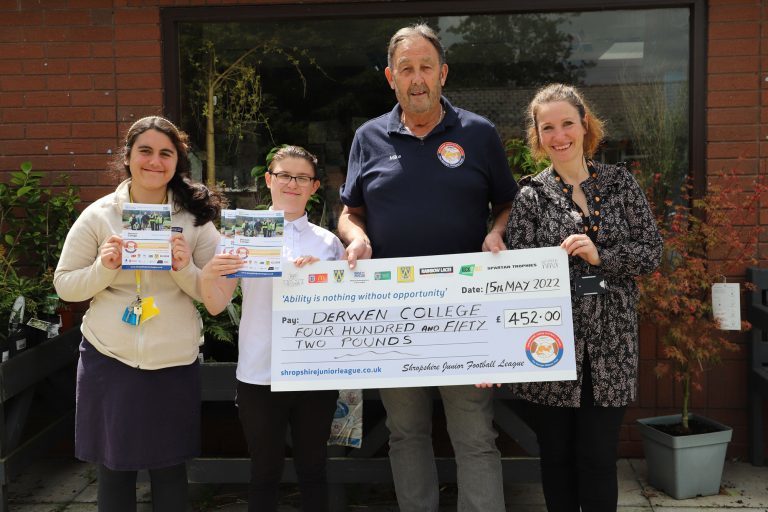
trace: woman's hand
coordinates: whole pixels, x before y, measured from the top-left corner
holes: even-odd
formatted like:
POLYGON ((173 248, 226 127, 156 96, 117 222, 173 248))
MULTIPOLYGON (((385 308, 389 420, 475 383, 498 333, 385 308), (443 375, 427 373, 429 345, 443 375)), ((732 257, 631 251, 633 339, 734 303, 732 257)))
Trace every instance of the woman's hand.
POLYGON ((483 382, 483 383, 474 384, 475 387, 480 389, 489 388, 493 388, 495 384, 496 387, 501 387, 501 384, 499 383, 496 384, 483 382))
POLYGON ((561 247, 566 250, 570 256, 576 256, 580 257, 586 261, 591 265, 595 266, 599 266, 601 262, 597 248, 589 237, 583 234, 575 234, 569 236, 562 242, 561 247))
POLYGON ((318 257, 307 255, 302 255, 294 260, 294 264, 297 268, 301 268, 305 265, 314 263, 320 260, 318 257))
POLYGON ((201 272, 201 278, 205 280, 215 280, 222 276, 230 275, 238 271, 246 263, 239 256, 232 254, 221 253, 223 254, 216 254, 203 268, 201 272))
POLYGON ((172 267, 174 271, 179 271, 185 268, 189 263, 191 259, 191 251, 186 241, 181 233, 174 233, 171 238, 172 262, 172 267))
POLYGON ((123 239, 118 235, 112 235, 102 246, 100 250, 100 257, 103 266, 109 269, 114 270, 121 267, 122 259, 122 249, 123 239))

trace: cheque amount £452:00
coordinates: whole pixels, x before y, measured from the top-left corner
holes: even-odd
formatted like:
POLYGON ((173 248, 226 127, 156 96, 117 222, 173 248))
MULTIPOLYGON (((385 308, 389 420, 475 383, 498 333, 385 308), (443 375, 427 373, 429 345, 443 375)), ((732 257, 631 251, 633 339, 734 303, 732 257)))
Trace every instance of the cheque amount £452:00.
POLYGON ((535 327, 561 325, 562 321, 561 307, 544 307, 542 308, 509 309, 504 310, 504 324, 505 328, 535 327))

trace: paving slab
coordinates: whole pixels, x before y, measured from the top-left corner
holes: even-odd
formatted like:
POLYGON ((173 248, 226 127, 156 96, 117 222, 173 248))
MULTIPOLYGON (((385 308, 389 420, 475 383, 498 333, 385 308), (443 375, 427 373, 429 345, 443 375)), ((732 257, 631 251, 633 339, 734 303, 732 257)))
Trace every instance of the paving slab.
MULTIPOLYGON (((720 512, 737 510, 768 512, 768 467, 757 467, 735 459, 726 462, 721 493, 715 496, 676 500, 648 485, 645 461, 641 459, 623 459, 618 462, 619 500, 618 512, 692 512, 699 509, 708 512, 720 512)), ((95 467, 72 459, 58 459, 44 459, 33 465, 8 486, 12 512, 96 512, 97 485, 95 467)), ((191 512, 223 511, 228 512, 247 512, 247 486, 243 484, 191 484, 190 489, 191 512)), ((345 509, 351 512, 398 512, 393 486, 389 484, 349 484, 344 487, 348 505, 345 509)), ((519 483, 505 486, 506 508, 511 512, 547 512, 539 483, 519 483)), ((281 512, 299 512, 299 497, 296 485, 281 485, 281 512)), ((441 485, 441 512, 455 511, 457 494, 456 485, 441 485)), ((148 482, 142 481, 137 484, 138 512, 151 512, 151 490, 148 482)))
POLYGON ((720 493, 712 496, 701 496, 694 498, 679 500, 673 498, 649 485, 647 481, 647 468, 644 459, 630 459, 630 463, 635 470, 642 485, 645 494, 654 508, 663 507, 664 512, 670 512, 674 509, 680 510, 705 509, 709 512, 720 509, 736 509, 740 508, 755 509, 763 511, 768 510, 768 467, 758 467, 743 461, 733 460, 727 461, 724 468, 720 493))

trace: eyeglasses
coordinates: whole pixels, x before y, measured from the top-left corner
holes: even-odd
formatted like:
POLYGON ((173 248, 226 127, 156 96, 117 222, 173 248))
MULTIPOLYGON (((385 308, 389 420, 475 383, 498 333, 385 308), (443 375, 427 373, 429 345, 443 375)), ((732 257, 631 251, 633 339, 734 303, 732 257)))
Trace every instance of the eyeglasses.
POLYGON ((307 187, 318 178, 306 176, 293 176, 289 174, 285 173, 275 173, 270 171, 266 171, 271 175, 272 175, 277 182, 282 185, 290 184, 291 180, 295 180, 297 185, 300 187, 307 187))

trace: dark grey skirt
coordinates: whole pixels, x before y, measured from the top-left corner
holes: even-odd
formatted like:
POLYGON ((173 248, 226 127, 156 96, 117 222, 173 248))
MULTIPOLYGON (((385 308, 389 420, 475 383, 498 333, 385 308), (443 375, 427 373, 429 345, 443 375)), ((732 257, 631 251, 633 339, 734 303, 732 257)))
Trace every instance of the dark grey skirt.
POLYGON ((200 384, 199 363, 156 370, 144 370, 133 368, 99 352, 84 338, 81 344, 77 375, 75 437, 75 456, 84 461, 101 464, 112 470, 156 469, 176 465, 200 454, 200 384))

